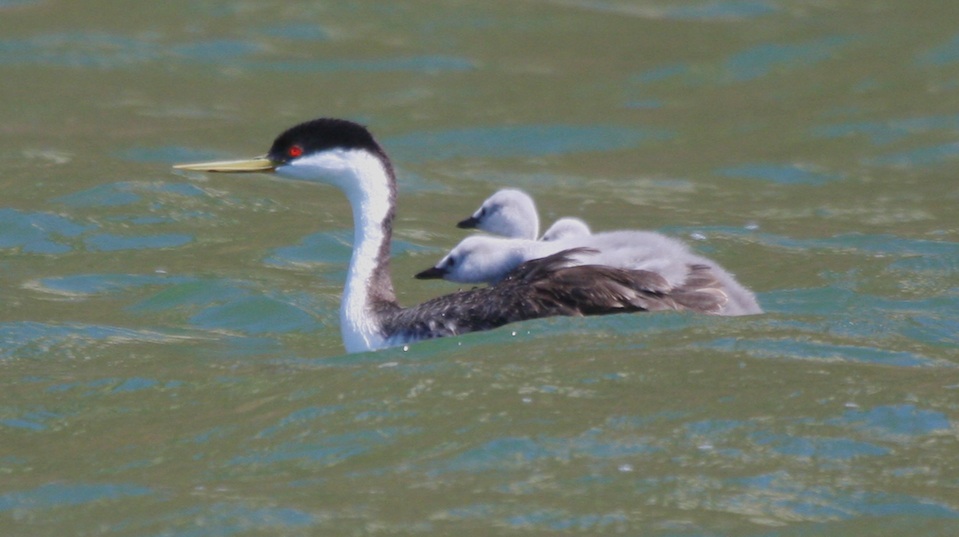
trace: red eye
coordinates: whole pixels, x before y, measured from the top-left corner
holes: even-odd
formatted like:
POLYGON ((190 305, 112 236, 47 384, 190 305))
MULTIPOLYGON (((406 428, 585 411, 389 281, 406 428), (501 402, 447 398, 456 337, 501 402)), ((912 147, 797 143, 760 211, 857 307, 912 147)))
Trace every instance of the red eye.
POLYGON ((295 158, 300 157, 303 153, 303 148, 298 145, 293 145, 288 149, 287 153, 290 158, 295 158))

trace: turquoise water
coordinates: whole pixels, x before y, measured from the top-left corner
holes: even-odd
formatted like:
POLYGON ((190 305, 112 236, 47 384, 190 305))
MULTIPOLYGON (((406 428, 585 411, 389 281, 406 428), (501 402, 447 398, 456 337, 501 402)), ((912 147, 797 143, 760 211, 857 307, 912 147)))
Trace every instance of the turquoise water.
POLYGON ((148 5, 0 0, 0 229, 0 532, 4 535, 502 535, 611 534, 676 536, 955 535, 959 530, 959 224, 955 173, 959 155, 959 8, 945 2, 765 1, 566 1, 422 3, 168 3, 148 5), (350 210, 340 192, 253 176, 231 177, 176 172, 173 163, 259 155, 285 127, 324 114, 368 123, 394 159, 401 185, 392 270, 401 302, 409 304, 456 289, 453 284, 412 280, 465 235, 453 225, 501 186, 523 187, 537 199, 544 227, 560 216, 584 217, 594 229, 651 228, 685 240, 756 291, 767 314, 748 318, 717 318, 674 313, 541 320, 373 353, 344 355, 336 311, 351 247, 350 210))

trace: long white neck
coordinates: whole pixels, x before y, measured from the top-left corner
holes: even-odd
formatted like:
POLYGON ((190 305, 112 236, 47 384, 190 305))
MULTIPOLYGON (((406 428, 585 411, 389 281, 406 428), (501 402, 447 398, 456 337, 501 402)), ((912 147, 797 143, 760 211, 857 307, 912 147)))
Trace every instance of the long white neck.
POLYGON ((341 335, 347 352, 357 352, 385 347, 386 343, 379 314, 386 308, 397 307, 389 269, 389 251, 395 200, 395 181, 385 163, 375 155, 365 151, 335 150, 298 160, 292 165, 277 169, 277 173, 296 178, 305 178, 318 169, 324 169, 321 181, 338 187, 345 193, 352 207, 354 223, 354 245, 340 308, 341 335))

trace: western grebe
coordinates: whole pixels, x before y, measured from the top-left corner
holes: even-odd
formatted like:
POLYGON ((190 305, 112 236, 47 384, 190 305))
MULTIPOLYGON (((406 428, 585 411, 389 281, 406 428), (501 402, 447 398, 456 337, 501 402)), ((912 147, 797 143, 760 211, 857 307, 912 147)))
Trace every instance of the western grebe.
MULTIPOLYGON (((174 167, 184 170, 233 173, 272 172, 284 178, 336 186, 343 191, 351 204, 354 221, 354 245, 340 308, 341 334, 347 352, 365 351, 419 340, 490 329, 517 321, 559 315, 592 315, 660 309, 694 309, 677 301, 718 303, 726 298, 718 293, 692 291, 664 297, 662 277, 654 272, 585 265, 571 266, 568 259, 581 251, 561 252, 520 265, 497 285, 442 296, 406 309, 397 303, 390 273, 390 245, 396 202, 396 179, 390 159, 366 128, 348 120, 323 118, 298 124, 279 135, 266 155, 255 159, 178 165, 174 167)), ((709 288, 712 279, 705 273, 699 288, 709 288)))

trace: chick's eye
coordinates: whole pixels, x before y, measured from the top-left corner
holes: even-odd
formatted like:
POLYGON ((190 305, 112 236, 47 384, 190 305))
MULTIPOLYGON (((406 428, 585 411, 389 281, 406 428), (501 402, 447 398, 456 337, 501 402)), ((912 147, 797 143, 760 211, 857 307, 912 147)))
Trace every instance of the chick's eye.
POLYGON ((291 158, 295 158, 300 157, 303 153, 303 148, 298 145, 292 145, 287 151, 287 155, 291 158))
POLYGON ((456 260, 455 262, 455 258, 451 257, 447 259, 446 264, 447 267, 451 267, 455 266, 456 260))

